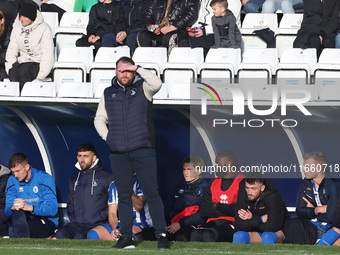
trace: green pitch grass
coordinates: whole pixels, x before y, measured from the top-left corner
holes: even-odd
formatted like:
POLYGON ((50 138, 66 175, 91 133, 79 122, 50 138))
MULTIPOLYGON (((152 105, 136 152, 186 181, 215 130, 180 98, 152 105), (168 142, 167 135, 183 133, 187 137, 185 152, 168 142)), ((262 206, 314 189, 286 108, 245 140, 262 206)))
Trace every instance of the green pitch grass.
POLYGON ((286 245, 282 244, 278 245, 247 244, 215 243, 180 243, 182 242, 171 243, 171 249, 161 251, 157 249, 157 242, 144 242, 137 245, 136 249, 122 250, 110 249, 116 242, 104 241, 78 240, 59 240, 37 239, 0 239, 0 255, 53 255, 57 254, 64 255, 83 255, 94 254, 98 255, 113 254, 133 254, 144 255, 160 254, 165 255, 169 254, 184 255, 195 255, 226 254, 242 254, 246 255, 269 254, 273 255, 290 254, 340 254, 340 247, 330 247, 307 245, 286 245))

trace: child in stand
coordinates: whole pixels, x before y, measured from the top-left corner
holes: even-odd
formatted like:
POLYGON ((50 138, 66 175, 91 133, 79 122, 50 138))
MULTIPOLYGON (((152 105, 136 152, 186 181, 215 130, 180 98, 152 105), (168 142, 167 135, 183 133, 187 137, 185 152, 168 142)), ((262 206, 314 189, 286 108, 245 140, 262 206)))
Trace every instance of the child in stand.
POLYGON ((232 12, 228 8, 228 0, 212 0, 210 4, 212 8, 214 15, 212 18, 212 24, 214 35, 214 39, 215 43, 211 48, 240 48, 241 44, 241 34, 236 24, 236 19, 232 12))

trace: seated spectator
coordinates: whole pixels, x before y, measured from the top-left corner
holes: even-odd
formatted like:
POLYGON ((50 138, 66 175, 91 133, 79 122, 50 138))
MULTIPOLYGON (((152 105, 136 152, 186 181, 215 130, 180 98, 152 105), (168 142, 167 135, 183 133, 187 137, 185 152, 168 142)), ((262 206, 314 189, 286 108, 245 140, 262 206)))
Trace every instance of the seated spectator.
MULTIPOLYGON (((199 47, 203 47, 205 56, 209 50, 215 43, 214 34, 212 24, 212 18, 214 14, 212 9, 210 5, 211 0, 202 0, 201 2, 198 19, 196 23, 193 27, 188 33, 190 37, 190 45, 192 48, 199 47), (193 30, 195 31, 190 31, 193 30)), ((228 0, 228 9, 232 12, 236 19, 236 23, 239 29, 241 27, 240 16, 241 6, 241 2, 238 0, 228 0)))
POLYGON ((210 4, 213 10, 214 15, 212 18, 212 23, 214 34, 214 39, 215 43, 211 48, 240 48, 241 44, 241 34, 236 24, 236 20, 233 14, 228 8, 228 4, 227 0, 212 0, 210 4))
POLYGON ((282 230, 289 221, 290 217, 285 205, 274 183, 269 180, 264 180, 262 175, 258 173, 251 173, 245 179, 246 197, 238 197, 236 205, 236 215, 235 220, 237 232, 233 235, 233 243, 259 243, 268 244, 281 243, 284 237, 284 234, 282 230))
POLYGON ((320 152, 312 152, 304 155, 304 171, 305 177, 301 183, 298 191, 296 205, 296 211, 298 218, 294 218, 290 220, 285 231, 285 243, 304 244, 315 244, 318 239, 322 237, 327 230, 329 230, 337 218, 338 214, 337 208, 339 197, 339 183, 335 180, 326 176, 324 171, 327 164, 324 154, 320 152))
POLYGON ((243 8, 243 12, 244 10, 245 14, 250 13, 257 13, 261 12, 263 3, 266 1, 264 0, 241 0, 243 8))
POLYGON ((164 207, 167 224, 166 228, 171 239, 175 239, 177 241, 189 241, 191 233, 196 227, 204 222, 200 212, 200 205, 202 201, 203 193, 208 184, 206 180, 200 178, 200 176, 204 163, 202 159, 198 157, 186 157, 183 161, 182 165, 185 182, 175 186, 164 207))
POLYGON ((148 0, 144 3, 145 11, 143 14, 144 20, 144 25, 147 29, 138 32, 137 41, 138 46, 145 47, 161 46, 168 48, 168 56, 173 48, 177 46, 183 47, 189 46, 188 36, 186 28, 192 26, 198 18, 199 0, 171 1, 148 0))
POLYGON ((13 25, 18 13, 19 8, 25 3, 30 3, 34 4, 38 9, 38 5, 32 0, 0 0, 0 9, 3 13, 5 17, 6 22, 9 28, 12 28, 13 25))
POLYGON ((92 144, 89 143, 79 144, 77 151, 77 159, 78 161, 75 166, 80 171, 70 177, 68 185, 68 194, 67 213, 71 222, 66 225, 57 231, 55 235, 56 239, 87 239, 87 232, 98 225, 108 222, 108 210, 107 203, 109 195, 108 192, 110 185, 113 180, 113 176, 104 169, 97 156, 95 148, 92 144))
POLYGON ((144 0, 131 0, 127 1, 120 1, 121 5, 118 11, 123 13, 126 21, 126 26, 124 30, 120 31, 116 34, 112 32, 103 35, 102 44, 103 47, 115 47, 123 45, 128 45, 130 49, 131 56, 136 46, 136 38, 139 31, 143 28, 142 19, 142 11, 144 0))
POLYGON ((11 170, 5 166, 0 164, 0 237, 7 236, 8 236, 8 232, 9 218, 7 217, 5 213, 6 201, 6 186, 9 178, 12 174, 11 170))
POLYGON ((46 238, 53 234, 58 224, 59 217, 58 214, 58 204, 55 185, 53 177, 47 173, 36 169, 30 166, 27 156, 22 153, 16 153, 11 156, 8 165, 13 174, 9 177, 6 188, 6 205, 5 212, 7 216, 11 218, 12 224, 9 229, 9 236, 12 238, 46 238))
POLYGON ((262 6, 262 13, 274 13, 279 10, 282 10, 283 15, 284 14, 291 13, 295 13, 295 11, 294 6, 299 5, 303 5, 303 0, 265 0, 265 1, 262 6))
POLYGON ((126 25, 124 17, 119 11, 118 6, 118 2, 110 0, 99 0, 99 3, 95 4, 91 9, 89 16, 89 22, 87 28, 87 35, 82 36, 81 38, 76 41, 76 46, 81 47, 88 47, 94 45, 95 49, 95 53, 102 45, 102 38, 105 33, 111 32, 116 33, 119 31, 123 31, 126 25))
POLYGON ((297 36, 293 44, 294 48, 316 48, 318 57, 320 56, 321 52, 324 48, 335 48, 335 38, 339 28, 339 19, 340 1, 336 0, 321 1, 317 0, 304 0, 304 14, 301 26, 297 34, 297 36))
POLYGON ((0 81, 3 81, 3 79, 8 77, 6 72, 5 69, 5 60, 7 48, 10 40, 10 33, 11 31, 6 22, 4 15, 0 9, 0 81))
POLYGON ((240 193, 245 193, 244 180, 244 175, 237 175, 235 171, 233 171, 237 166, 236 156, 231 151, 226 151, 217 155, 215 162, 216 164, 215 171, 217 178, 212 181, 204 191, 203 198, 200 209, 202 217, 207 218, 207 221, 191 233, 190 241, 207 242, 232 242, 235 229, 235 204, 238 197, 243 195, 240 193))
POLYGON ((50 73, 54 63, 54 46, 52 33, 48 24, 44 22, 42 15, 33 4, 25 3, 19 10, 20 22, 13 27, 6 55, 6 71, 9 76, 10 81, 18 81, 20 84, 20 89, 22 89, 25 83, 36 80, 44 80, 50 73))
MULTIPOLYGON (((120 224, 118 220, 118 194, 115 183, 113 181, 110 186, 109 194, 108 209, 108 216, 109 222, 96 227, 91 230, 87 233, 87 239, 98 240, 115 240, 119 239, 120 235, 120 224)), ((137 177, 134 177, 133 186, 132 202, 133 204, 133 218, 134 220, 132 230, 133 235, 134 235, 152 227, 152 221, 150 216, 147 202, 141 189, 137 177)))
POLYGON ((63 14, 66 12, 73 12, 75 0, 42 0, 41 4, 40 9, 42 12, 56 12, 58 13, 58 17, 59 23, 61 19, 63 14))

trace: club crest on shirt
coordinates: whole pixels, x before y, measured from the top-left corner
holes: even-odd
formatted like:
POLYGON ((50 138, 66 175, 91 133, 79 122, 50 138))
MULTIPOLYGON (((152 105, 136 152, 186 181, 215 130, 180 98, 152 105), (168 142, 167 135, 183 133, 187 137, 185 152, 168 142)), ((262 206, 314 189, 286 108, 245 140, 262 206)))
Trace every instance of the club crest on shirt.
POLYGON ((36 193, 39 191, 38 187, 36 186, 33 187, 33 192, 36 193))
POLYGON ((23 187, 19 187, 19 192, 24 192, 24 188, 23 187))

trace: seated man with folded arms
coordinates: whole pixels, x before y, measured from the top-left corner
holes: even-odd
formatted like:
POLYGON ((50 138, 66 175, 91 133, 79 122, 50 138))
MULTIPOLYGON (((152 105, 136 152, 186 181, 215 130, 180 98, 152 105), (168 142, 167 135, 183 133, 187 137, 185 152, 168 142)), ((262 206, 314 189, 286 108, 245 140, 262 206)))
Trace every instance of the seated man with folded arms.
POLYGON ((264 180, 263 176, 259 173, 250 173, 245 179, 245 184, 246 196, 242 197, 238 197, 238 200, 236 204, 236 215, 235 219, 237 232, 233 235, 233 243, 259 243, 268 244, 281 243, 284 237, 284 234, 282 230, 289 220, 290 217, 285 205, 274 183, 268 180, 264 180))
MULTIPOLYGON (((90 230, 87 234, 87 239, 98 240, 118 240, 120 236, 120 224, 118 220, 118 194, 115 183, 112 182, 109 190, 108 213, 109 223, 102 224, 90 230)), ((135 175, 133 183, 133 192, 132 197, 134 220, 132 229, 133 235, 134 235, 152 227, 152 221, 150 216, 149 211, 148 205, 139 184, 137 177, 135 175)))
POLYGON ((185 181, 175 186, 165 205, 165 216, 167 223, 168 238, 178 241, 189 241, 191 233, 196 227, 205 222, 201 215, 200 207, 203 197, 203 193, 208 185, 208 181, 200 177, 204 163, 200 157, 188 156, 182 161, 183 174, 185 181))
POLYGON ((304 155, 304 172, 305 176, 300 185, 297 197, 296 206, 296 211, 298 218, 291 219, 285 231, 285 243, 306 244, 315 244, 319 239, 323 237, 324 233, 330 229, 332 225, 336 220, 338 215, 339 184, 336 180, 329 177, 325 171, 327 164, 326 158, 322 152, 312 152, 304 155))
POLYGON ((211 181, 203 194, 203 199, 200 208, 200 210, 202 217, 206 218, 206 222, 191 233, 190 241, 207 242, 232 242, 233 236, 235 232, 235 204, 240 193, 245 193, 244 182, 244 176, 240 174, 237 174, 237 159, 233 152, 229 151, 224 151, 216 156, 215 163, 216 163, 215 172, 217 178, 211 181))

